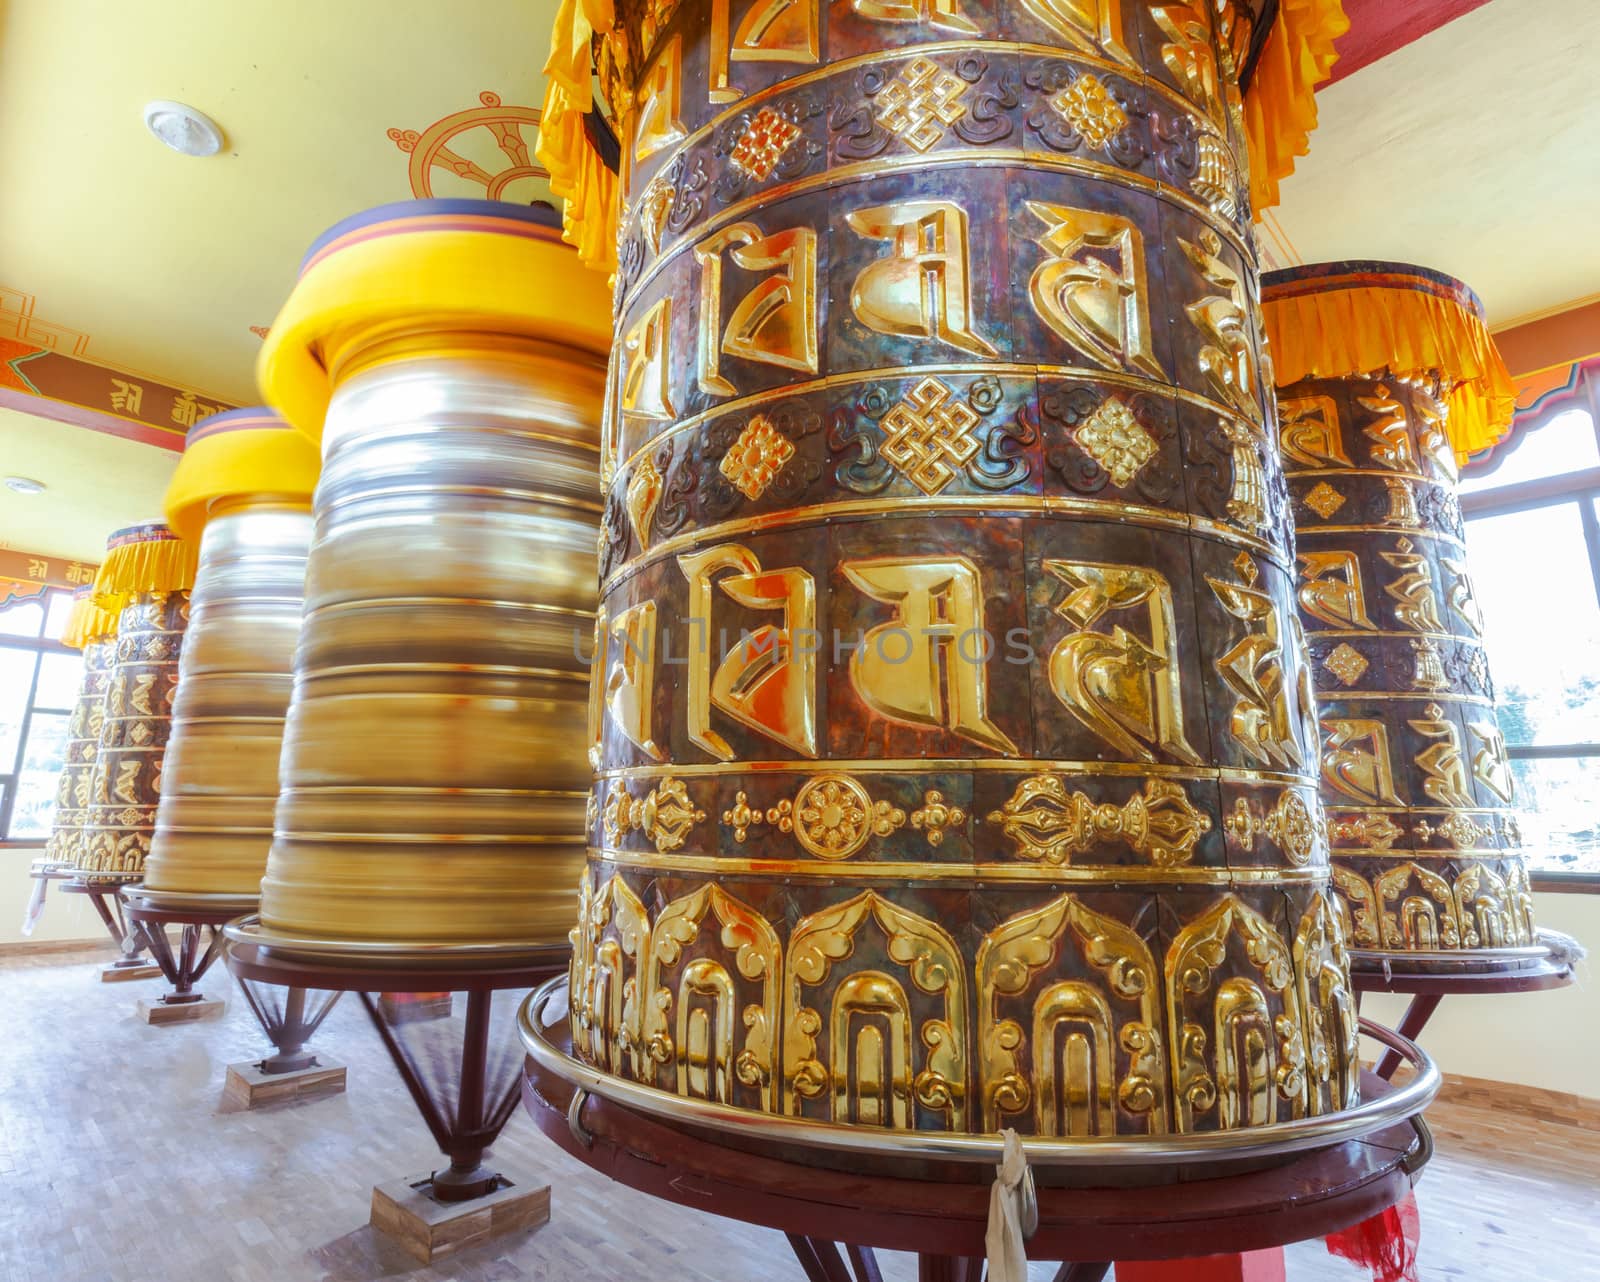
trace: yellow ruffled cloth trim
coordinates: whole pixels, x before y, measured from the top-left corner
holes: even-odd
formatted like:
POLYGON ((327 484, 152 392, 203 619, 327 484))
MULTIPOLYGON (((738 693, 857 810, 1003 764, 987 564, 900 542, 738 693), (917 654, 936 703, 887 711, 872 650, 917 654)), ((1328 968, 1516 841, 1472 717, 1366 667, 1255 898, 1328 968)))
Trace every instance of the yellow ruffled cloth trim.
POLYGON ((198 561, 198 545, 181 539, 163 526, 147 527, 162 533, 152 536, 132 538, 119 544, 115 535, 95 579, 92 598, 106 609, 119 608, 130 598, 145 593, 187 591, 193 587, 198 561))
POLYGON ((584 266, 610 274, 617 268, 617 234, 620 218, 620 188, 617 175, 607 168, 588 140, 582 119, 591 105, 590 80, 591 57, 589 45, 594 31, 586 5, 579 0, 563 0, 554 27, 551 52, 544 69, 550 81, 542 107, 536 157, 549 173, 552 192, 563 200, 563 240, 575 247, 584 266))
POLYGON ((1381 373, 1386 370, 1400 377, 1420 377, 1437 370, 1455 388, 1449 399, 1448 435, 1459 461, 1497 443, 1509 433, 1516 404, 1516 387, 1483 320, 1454 300, 1408 288, 1368 285, 1274 298, 1270 286, 1262 304, 1278 386, 1285 387, 1307 378, 1328 378, 1381 373))
POLYGON ((120 610, 110 610, 96 603, 91 590, 75 595, 74 603, 61 639, 62 643, 74 649, 81 650, 92 643, 116 636, 120 610))
POLYGON ((1264 45, 1244 101, 1245 129, 1249 153, 1252 206, 1256 219, 1280 201, 1279 182, 1294 172, 1296 159, 1309 153, 1309 138, 1319 121, 1313 91, 1328 79, 1338 58, 1333 44, 1351 28, 1341 0, 1282 0, 1278 17, 1264 45))
POLYGON ((167 490, 163 509, 169 526, 182 538, 199 543, 213 504, 223 499, 267 495, 309 504, 321 470, 320 450, 314 441, 265 409, 235 411, 201 421, 189 434, 184 452, 167 490))

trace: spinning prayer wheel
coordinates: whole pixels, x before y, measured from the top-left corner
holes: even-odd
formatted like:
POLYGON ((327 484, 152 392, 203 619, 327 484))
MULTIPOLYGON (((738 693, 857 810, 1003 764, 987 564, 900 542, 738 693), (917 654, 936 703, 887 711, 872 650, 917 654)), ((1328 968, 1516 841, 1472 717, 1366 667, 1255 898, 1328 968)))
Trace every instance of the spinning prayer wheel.
POLYGON ((118 611, 117 634, 79 855, 78 871, 86 878, 135 879, 142 876, 153 833, 174 696, 196 565, 195 549, 162 523, 152 520, 112 533, 94 585, 94 599, 100 606, 118 611))
POLYGON ((269 401, 323 447, 302 629, 284 745, 276 830, 260 898, 263 930, 360 952, 470 945, 476 954, 565 942, 582 858, 587 765, 582 727, 593 612, 599 434, 610 311, 603 286, 561 242, 554 212, 479 201, 425 201, 385 207, 341 223, 316 243, 261 355, 261 383, 269 401))
POLYGON ((117 612, 95 604, 91 584, 75 591, 72 611, 62 638, 64 644, 83 652, 83 672, 68 729, 63 768, 59 778, 52 832, 46 847, 45 863, 75 869, 81 861, 80 846, 84 821, 88 810, 104 712, 105 696, 115 652, 117 612))
MULTIPOLYGON (((606 498, 589 750, 597 769, 570 985, 573 1044, 604 1074, 763 1115, 901 1131, 1143 1137, 1310 1121, 1356 1102, 1355 1016, 1342 933, 1330 895, 1310 674, 1295 607, 1290 515, 1262 363, 1246 140, 1264 110, 1239 99, 1268 31, 1270 5, 875 3, 742 6, 619 2, 595 50, 622 129, 616 339, 603 463, 606 498)), ((552 94, 582 108, 586 77, 552 94)), ((551 167, 575 192, 587 169, 551 167)))
POLYGON ((284 717, 288 708, 312 523, 310 504, 321 461, 314 443, 267 409, 240 409, 208 418, 193 427, 166 497, 167 518, 173 530, 200 550, 165 763, 164 783, 143 890, 146 899, 167 895, 239 898, 241 910, 255 905, 272 835, 284 717))
POLYGON ((1515 392, 1484 323, 1482 306, 1466 285, 1437 273, 1404 264, 1349 262, 1313 265, 1268 275, 1262 295, 1279 384, 1281 451, 1294 503, 1299 565, 1296 593, 1313 660, 1322 744, 1322 793, 1331 821, 1334 885, 1346 934, 1362 964, 1436 970, 1515 968, 1540 953, 1516 810, 1513 771, 1500 728, 1456 492, 1457 463, 1509 431, 1515 392))

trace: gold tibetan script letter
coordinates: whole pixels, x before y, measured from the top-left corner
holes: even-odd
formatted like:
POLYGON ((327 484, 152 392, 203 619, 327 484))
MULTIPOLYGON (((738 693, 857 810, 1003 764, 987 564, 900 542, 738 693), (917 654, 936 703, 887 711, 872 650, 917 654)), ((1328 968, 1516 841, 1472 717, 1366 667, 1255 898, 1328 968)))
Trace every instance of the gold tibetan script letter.
POLYGON ((722 353, 814 374, 819 369, 816 302, 817 238, 815 230, 801 226, 765 236, 751 223, 737 223, 702 241, 693 251, 701 270, 701 293, 698 374, 701 390, 713 395, 732 396, 737 389, 719 372, 722 353), (730 249, 736 266, 751 271, 782 269, 759 283, 736 305, 723 333, 721 317, 722 256, 730 249))
POLYGON ((1238 274, 1221 259, 1221 239, 1208 228, 1201 232, 1198 246, 1180 238, 1179 243, 1190 263, 1210 287, 1224 292, 1207 295, 1186 307, 1188 318, 1208 341, 1199 352, 1199 364, 1213 392, 1224 402, 1255 423, 1263 421, 1257 385, 1257 368, 1245 291, 1238 274))
POLYGON ((1236 697, 1229 728, 1248 755, 1264 764, 1296 768, 1303 765, 1303 754, 1295 735, 1289 688, 1283 665, 1285 652, 1280 615, 1271 595, 1255 586, 1260 572, 1248 554, 1241 553, 1234 563, 1244 581, 1232 582, 1207 575, 1206 580, 1226 610, 1245 625, 1245 636, 1215 663, 1217 672, 1236 697))
MULTIPOLYGON (((651 720, 657 639, 657 609, 654 602, 648 601, 634 606, 620 614, 610 623, 609 634, 621 643, 616 665, 608 672, 605 689, 607 706, 616 725, 628 739, 655 760, 665 760, 664 753, 652 738, 651 720)), ((608 647, 607 663, 611 652, 608 647)))
POLYGON ((949 730, 976 743, 1002 752, 1018 752, 1011 740, 988 719, 986 665, 993 644, 984 626, 982 587, 978 568, 965 558, 935 559, 894 557, 847 562, 842 568, 847 579, 871 598, 896 607, 894 621, 870 629, 850 660, 851 681, 859 697, 878 715, 917 727, 949 730))
POLYGON ((621 343, 620 359, 624 367, 620 410, 625 417, 667 422, 677 416, 670 398, 668 351, 672 316, 671 297, 664 297, 651 307, 628 331, 621 343))
POLYGON ((852 0, 852 7, 857 14, 870 20, 890 22, 927 22, 933 26, 966 33, 976 33, 980 28, 962 13, 960 0, 852 0))
POLYGON ((1163 61, 1186 95, 1219 125, 1226 125, 1226 103, 1211 38, 1212 28, 1205 11, 1207 0, 1195 4, 1165 4, 1153 6, 1151 14, 1169 41, 1161 47, 1163 61))
POLYGON ((1364 805, 1403 805, 1395 791, 1392 764, 1385 725, 1380 721, 1327 719, 1321 722, 1325 747, 1322 768, 1324 782, 1345 796, 1364 805))
POLYGON ((1513 771, 1501 730, 1496 722, 1469 722, 1469 728, 1481 745, 1473 757, 1472 768, 1474 776, 1504 802, 1509 804, 1514 800, 1515 784, 1513 771))
POLYGON ((639 111, 635 136, 635 157, 639 162, 688 135, 681 119, 682 49, 680 36, 673 36, 662 48, 661 55, 645 74, 636 94, 639 111))
POLYGON ((1053 29, 1070 47, 1082 53, 1099 54, 1135 69, 1139 64, 1126 48, 1121 0, 1022 0, 1023 8, 1036 19, 1053 29))
POLYGON ((1028 210, 1048 226, 1037 242, 1051 256, 1034 271, 1029 288, 1034 310, 1056 334, 1108 370, 1136 369, 1159 379, 1166 376, 1151 347, 1146 260, 1142 236, 1133 223, 1115 215, 1029 200, 1028 210), (1112 251, 1120 261, 1116 269, 1091 251, 1112 251))
POLYGON ((1426 739, 1437 740, 1415 757, 1415 764, 1425 775, 1423 789, 1426 795, 1441 806, 1471 808, 1475 803, 1471 791, 1459 730, 1454 721, 1446 720, 1443 708, 1437 703, 1431 703, 1424 709, 1425 719, 1408 721, 1411 728, 1426 739))
POLYGON ((1435 597, 1432 565, 1427 556, 1416 552, 1410 539, 1402 538, 1396 544, 1397 552, 1380 552, 1381 559, 1403 573, 1391 583, 1386 585, 1383 591, 1395 601, 1394 612, 1397 621, 1403 626, 1419 632, 1443 632, 1435 597))
POLYGON ((713 0, 711 11, 709 101, 730 102, 740 98, 743 92, 729 83, 729 61, 764 61, 809 64, 819 60, 819 0, 754 0, 730 40, 729 30, 731 0, 713 0))
POLYGON ((691 740, 721 760, 733 760, 734 750, 710 725, 713 706, 742 724, 809 757, 816 756, 816 653, 820 639, 815 630, 815 588, 812 576, 800 567, 764 571, 755 555, 742 545, 726 545, 679 557, 677 562, 689 581, 690 654, 688 727, 691 740), (782 610, 782 626, 765 625, 752 633, 745 633, 712 673, 713 576, 723 571, 737 572, 714 582, 735 602, 751 610, 782 610))
POLYGON ((1073 590, 1055 610, 1079 630, 1058 643, 1049 661, 1049 679, 1055 695, 1079 721, 1127 757, 1154 762, 1158 748, 1186 762, 1199 764, 1201 757, 1187 742, 1184 731, 1181 680, 1172 592, 1168 581, 1156 571, 1136 566, 1045 561, 1045 568, 1073 590), (1137 609, 1148 623, 1149 644, 1118 624, 1107 634, 1091 630, 1105 615, 1137 609))
POLYGON ((1297 398, 1281 398, 1279 402, 1281 426, 1280 441, 1284 456, 1309 468, 1337 467, 1348 468, 1353 465, 1342 446, 1338 405, 1330 398, 1319 394, 1297 398))
POLYGON ((848 213, 847 222, 862 238, 892 240, 892 255, 867 265, 857 276, 851 291, 851 306, 858 320, 873 331, 893 336, 936 339, 961 350, 981 356, 996 356, 996 349, 976 332, 971 302, 967 213, 959 206, 949 201, 927 200, 877 206, 848 213))
POLYGON ((1303 581, 1298 591, 1299 605, 1313 617, 1335 629, 1376 630, 1376 626, 1367 615, 1364 588, 1359 561, 1353 552, 1333 550, 1299 552, 1303 581))

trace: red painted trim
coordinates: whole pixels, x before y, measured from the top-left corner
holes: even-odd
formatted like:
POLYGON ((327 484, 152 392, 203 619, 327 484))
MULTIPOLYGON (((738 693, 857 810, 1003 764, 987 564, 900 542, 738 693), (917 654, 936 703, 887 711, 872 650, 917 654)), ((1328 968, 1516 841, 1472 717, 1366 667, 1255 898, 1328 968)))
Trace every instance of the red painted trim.
POLYGON ((168 431, 116 416, 105 414, 45 397, 0 387, 0 406, 27 414, 180 453, 184 450, 185 435, 182 431, 168 431))
POLYGON ((1351 24, 1350 31, 1336 42, 1339 57, 1328 84, 1335 83, 1382 59, 1452 21, 1484 5, 1489 0, 1344 0, 1344 7, 1351 24))

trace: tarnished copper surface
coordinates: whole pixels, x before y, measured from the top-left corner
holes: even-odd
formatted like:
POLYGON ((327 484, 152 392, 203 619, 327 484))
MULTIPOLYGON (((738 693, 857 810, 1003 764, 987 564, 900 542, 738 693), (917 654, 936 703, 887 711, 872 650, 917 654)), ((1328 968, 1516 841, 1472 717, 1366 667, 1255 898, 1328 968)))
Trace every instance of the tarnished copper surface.
POLYGON ((146 869, 145 887, 159 891, 256 896, 271 842, 284 719, 290 698, 293 659, 299 631, 312 522, 309 508, 265 496, 219 505, 205 526, 182 661, 157 823, 146 869))
POLYGON ((48 862, 76 868, 82 860, 83 825, 88 815, 104 714, 105 699, 116 649, 115 637, 87 641, 83 648, 83 671, 79 690, 68 725, 68 735, 58 787, 52 831, 44 856, 48 862))
POLYGON ((1261 365, 1256 279, 1230 59, 1200 6, 685 3, 624 9, 638 79, 622 137, 627 201, 603 468, 606 496, 590 739, 596 775, 572 981, 575 1046, 595 1066, 670 1092, 814 1120, 937 1131, 1152 1135, 1287 1121, 1344 1107, 1355 1097, 1354 1015, 1339 924, 1330 900, 1309 671, 1295 610, 1289 509, 1261 365))
POLYGON ((83 873, 142 873, 154 828, 180 659, 189 612, 189 592, 140 593, 122 607, 83 830, 78 867, 83 873))
POLYGON ((1483 618, 1474 597, 1440 389, 1433 381, 1378 376, 1308 380, 1280 390, 1281 439, 1298 528, 1300 614, 1310 640, 1322 738, 1322 792, 1330 815, 1335 889, 1351 943, 1360 949, 1409 954, 1526 949, 1538 942, 1516 811, 1512 770, 1495 711, 1493 683, 1482 639, 1483 618))
POLYGON ((552 343, 443 329, 403 340, 381 340, 350 355, 335 373, 306 586, 306 611, 283 752, 277 831, 262 888, 261 915, 268 928, 296 935, 405 944, 555 941, 568 929, 582 849, 584 792, 589 777, 581 729, 588 666, 571 639, 593 629, 598 426, 604 372, 593 358, 552 343))

